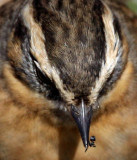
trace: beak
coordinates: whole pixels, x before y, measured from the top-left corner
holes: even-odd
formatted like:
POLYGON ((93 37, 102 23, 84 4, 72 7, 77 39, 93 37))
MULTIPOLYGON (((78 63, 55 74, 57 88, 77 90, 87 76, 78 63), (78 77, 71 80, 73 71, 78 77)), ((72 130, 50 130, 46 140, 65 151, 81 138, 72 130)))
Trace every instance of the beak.
POLYGON ((83 103, 83 99, 82 102, 80 106, 81 107, 76 107, 72 105, 71 108, 71 112, 72 116, 74 119, 79 129, 82 140, 86 150, 84 151, 87 151, 89 144, 89 132, 90 124, 92 113, 92 108, 90 107, 85 106, 84 101, 83 103))

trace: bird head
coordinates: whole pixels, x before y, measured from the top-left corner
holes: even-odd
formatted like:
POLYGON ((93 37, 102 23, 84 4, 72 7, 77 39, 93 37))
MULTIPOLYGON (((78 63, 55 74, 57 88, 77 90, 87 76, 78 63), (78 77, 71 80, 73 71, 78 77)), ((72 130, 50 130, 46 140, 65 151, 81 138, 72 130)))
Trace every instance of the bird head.
POLYGON ((98 109, 100 100, 103 95, 108 93, 121 75, 125 62, 126 56, 125 56, 123 47, 122 34, 117 17, 113 14, 108 6, 103 2, 99 0, 89 2, 80 0, 73 2, 69 0, 63 1, 42 1, 33 0, 32 3, 27 4, 22 10, 21 15, 18 19, 14 29, 13 36, 19 44, 22 51, 21 62, 14 67, 18 76, 35 91, 43 95, 47 100, 52 101, 56 109, 65 111, 74 119, 79 129, 85 149, 87 149, 89 144, 89 132, 91 119, 95 109, 98 109))

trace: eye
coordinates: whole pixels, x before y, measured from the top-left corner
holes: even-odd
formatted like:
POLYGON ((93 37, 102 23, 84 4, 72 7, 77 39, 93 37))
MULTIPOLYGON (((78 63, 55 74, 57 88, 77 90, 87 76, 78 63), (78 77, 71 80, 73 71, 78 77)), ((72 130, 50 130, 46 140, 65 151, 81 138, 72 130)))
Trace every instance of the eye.
POLYGON ((36 60, 32 61, 34 62, 36 75, 40 84, 44 86, 42 87, 46 87, 45 88, 47 95, 46 95, 48 99, 56 100, 61 101, 62 101, 62 99, 59 91, 56 87, 56 86, 53 81, 51 81, 49 77, 42 71, 40 66, 36 60))
POLYGON ((36 74, 38 78, 40 83, 46 83, 48 85, 53 85, 50 79, 45 75, 41 69, 41 68, 38 62, 34 60, 34 62, 36 70, 36 74))

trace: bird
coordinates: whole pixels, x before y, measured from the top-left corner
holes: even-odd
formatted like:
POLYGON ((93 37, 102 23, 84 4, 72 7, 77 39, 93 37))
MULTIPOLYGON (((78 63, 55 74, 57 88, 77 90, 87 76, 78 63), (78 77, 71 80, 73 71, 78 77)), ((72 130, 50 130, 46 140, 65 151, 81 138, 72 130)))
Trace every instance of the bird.
POLYGON ((122 0, 41 0, 11 0, 0 7, 0 160, 137 160, 137 69, 137 15, 130 10, 122 0))

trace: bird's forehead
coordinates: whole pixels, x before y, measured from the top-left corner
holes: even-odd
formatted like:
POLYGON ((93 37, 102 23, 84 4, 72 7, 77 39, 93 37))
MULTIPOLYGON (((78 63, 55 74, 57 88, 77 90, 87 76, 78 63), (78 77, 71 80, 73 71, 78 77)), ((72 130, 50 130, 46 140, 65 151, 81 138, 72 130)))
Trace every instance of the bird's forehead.
MULTIPOLYGON (((57 15, 59 14, 54 15, 52 12, 48 12, 45 8, 44 13, 47 11, 47 14, 40 13, 41 17, 37 17, 35 12, 35 19, 34 17, 34 13, 30 6, 27 6, 23 12, 25 24, 30 31, 30 37, 31 51, 34 56, 38 61, 42 69, 48 77, 54 81, 57 87, 61 92, 68 100, 68 101, 72 101, 77 93, 86 95, 91 94, 91 88, 94 83, 94 90, 91 99, 97 96, 98 92, 114 69, 118 59, 121 54, 119 39, 118 35, 113 25, 113 16, 111 12, 108 7, 102 12, 102 8, 97 8, 98 3, 92 8, 92 13, 93 17, 90 16, 87 18, 88 11, 84 18, 80 18, 76 20, 72 23, 69 18, 67 23, 67 17, 65 17, 66 22, 57 15), (39 24, 35 22, 39 20, 39 24)), ((71 18, 70 13, 68 13, 68 17, 71 18)))
MULTIPOLYGON (((53 45, 51 47, 47 47, 47 53, 50 60, 53 66, 58 69, 58 72, 63 83, 64 88, 66 88, 76 93, 85 93, 89 92, 90 88, 94 82, 96 78, 98 78, 101 67, 101 63, 105 61, 105 48, 106 44, 105 39, 104 25, 102 15, 102 8, 98 8, 98 13, 96 13, 96 8, 93 7, 92 13, 91 8, 85 12, 85 8, 74 9, 76 12, 80 12, 78 17, 71 17, 71 12, 64 16, 60 18, 60 22, 55 25, 51 25, 50 27, 54 27, 50 30, 51 35, 47 38, 47 32, 45 31, 45 36, 47 40, 48 46, 53 45), (52 42, 50 42, 52 37, 52 42)), ((57 16, 64 15, 63 13, 61 14, 57 14, 57 16)), ((42 30, 46 30, 46 24, 45 26, 42 30)), ((55 20, 52 21, 55 22, 55 20)))
POLYGON ((63 83, 63 87, 67 90, 69 90, 76 94, 76 95, 81 94, 85 94, 85 95, 89 94, 89 92, 91 88, 95 81, 95 79, 99 77, 99 73, 101 68, 101 62, 104 60, 100 58, 101 59, 96 60, 94 56, 94 51, 92 48, 86 49, 70 47, 66 48, 67 49, 63 51, 65 52, 60 52, 59 56, 56 56, 50 59, 52 64, 58 71, 59 76, 63 83))

